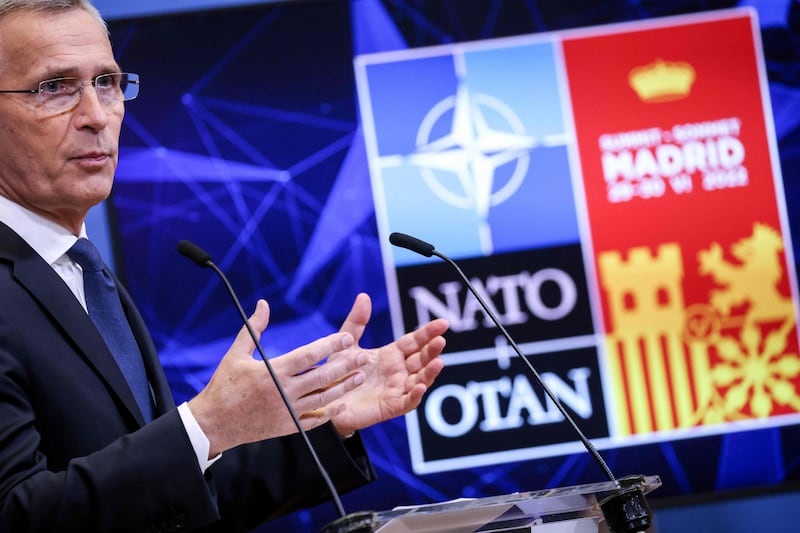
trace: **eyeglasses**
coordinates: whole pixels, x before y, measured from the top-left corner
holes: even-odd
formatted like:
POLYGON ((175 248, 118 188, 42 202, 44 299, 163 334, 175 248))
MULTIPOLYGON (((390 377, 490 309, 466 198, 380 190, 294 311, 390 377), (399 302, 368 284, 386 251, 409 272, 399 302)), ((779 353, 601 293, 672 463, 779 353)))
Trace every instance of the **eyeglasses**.
POLYGON ((53 111, 66 111, 78 105, 85 86, 91 84, 94 88, 100 103, 105 106, 110 106, 118 102, 131 100, 137 97, 139 93, 139 75, 132 73, 110 73, 100 75, 93 79, 84 81, 73 77, 54 78, 40 82, 36 89, 18 90, 0 90, 0 94, 5 93, 36 94, 38 98, 38 104, 44 108, 53 111))

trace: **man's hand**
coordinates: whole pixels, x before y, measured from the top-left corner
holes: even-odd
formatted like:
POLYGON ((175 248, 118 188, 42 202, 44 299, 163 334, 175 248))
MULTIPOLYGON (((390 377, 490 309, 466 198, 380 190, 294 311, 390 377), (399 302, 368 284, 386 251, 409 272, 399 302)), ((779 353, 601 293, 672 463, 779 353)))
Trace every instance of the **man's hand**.
MULTIPOLYGON (((246 328, 242 327, 231 347, 220 363, 207 386, 189 404, 189 408, 210 442, 209 458, 241 444, 292 434, 297 430, 263 362, 252 358, 255 346, 246 328)), ((269 361, 288 398, 306 430, 325 423, 346 407, 338 401, 343 395, 365 382, 365 373, 359 369, 370 360, 367 353, 358 349, 352 333, 341 332, 325 337, 269 361), (340 354, 323 364, 317 364, 334 353, 340 354)), ((260 300, 249 321, 259 338, 269 322, 269 309, 265 300, 260 300)))
POLYGON ((352 357, 356 354, 367 353, 368 363, 362 369, 366 377, 365 383, 347 392, 330 407, 335 413, 332 419, 339 434, 344 437, 355 431, 409 412, 418 406, 424 393, 441 371, 445 364, 439 356, 445 345, 445 340, 442 336, 449 326, 445 319, 436 319, 391 343, 379 348, 366 350, 357 346, 371 315, 371 300, 364 293, 358 295, 348 316, 340 329, 340 333, 353 335, 354 344, 331 359, 336 361, 340 357, 352 357))

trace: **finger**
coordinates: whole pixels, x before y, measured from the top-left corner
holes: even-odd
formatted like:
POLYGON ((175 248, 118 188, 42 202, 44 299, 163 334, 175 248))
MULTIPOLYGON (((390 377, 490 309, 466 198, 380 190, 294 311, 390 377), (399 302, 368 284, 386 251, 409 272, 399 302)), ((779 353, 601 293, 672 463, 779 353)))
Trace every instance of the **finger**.
MULTIPOLYGON (((253 313, 248 319, 248 321, 255 335, 259 339, 269 323, 270 310, 266 301, 261 299, 256 303, 256 308, 253 313)), ((238 356, 252 356, 255 345, 246 326, 244 324, 239 331, 231 346, 229 353, 238 356)))
POLYGON ((405 385, 406 390, 410 390, 417 385, 422 385, 427 389, 435 380, 441 372, 445 365, 443 360, 440 358, 436 358, 428 363, 424 368, 417 372, 408 376, 405 385))
POLYGON ((353 337, 350 333, 334 333, 293 350, 275 359, 276 365, 280 367, 282 374, 292 376, 305 372, 330 355, 343 350, 353 345, 354 342, 353 337))
POLYGON ((331 409, 336 410, 345 405, 334 403, 341 398, 344 394, 353 390, 364 383, 366 378, 363 372, 358 371, 338 381, 333 383, 324 389, 318 389, 298 399, 293 402, 297 412, 306 413, 323 409, 331 409))
POLYGON ((434 360, 439 359, 446 345, 446 342, 444 337, 439 336, 434 338, 421 349, 419 360, 419 364, 424 367, 434 360))
POLYGON ((336 416, 344 412, 346 408, 345 404, 329 404, 321 408, 306 412, 299 417, 302 426, 305 431, 307 431, 319 426, 331 420, 336 416))
POLYGON ((427 387, 422 384, 417 384, 405 395, 404 400, 404 411, 407 412, 414 409, 420 405, 422 398, 427 390, 427 387))
POLYGON ((405 354, 411 354, 419 350, 425 345, 429 343, 433 338, 443 335, 449 327, 447 320, 439 318, 429 322, 423 326, 415 330, 400 337, 396 342, 396 346, 405 354))
POLYGON ((406 355, 405 363, 406 369, 410 374, 418 372, 432 361, 439 358, 446 344, 444 337, 435 337, 418 351, 410 355, 406 355))
POLYGON ((365 330, 370 318, 372 306, 370 297, 364 293, 359 293, 356 298, 352 307, 348 315, 344 321, 340 329, 341 332, 348 332, 352 334, 357 344, 359 342, 365 330))
POLYGON ((363 351, 360 350, 348 356, 335 359, 332 358, 323 364, 317 366, 306 372, 296 376, 293 379, 293 386, 300 396, 308 392, 325 389, 348 376, 368 362, 368 355, 363 351))
POLYGON ((405 411, 403 412, 408 412, 412 410, 417 408, 420 404, 425 393, 429 387, 421 383, 414 386, 411 390, 406 396, 405 407, 405 411))

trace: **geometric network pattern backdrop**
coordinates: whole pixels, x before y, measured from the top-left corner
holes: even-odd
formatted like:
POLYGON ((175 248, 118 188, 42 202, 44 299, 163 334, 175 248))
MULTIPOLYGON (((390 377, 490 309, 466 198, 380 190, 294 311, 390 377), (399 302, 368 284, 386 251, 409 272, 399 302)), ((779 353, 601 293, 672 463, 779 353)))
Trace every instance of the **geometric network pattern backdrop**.
MULTIPOLYGON (((392 332, 364 140, 358 110, 352 58, 361 54, 574 28, 746 5, 758 12, 794 250, 800 246, 800 1, 668 1, 551 2, 546 0, 474 0, 470 2, 407 0, 353 0, 286 3, 109 23, 112 42, 122 68, 142 75, 142 95, 126 106, 119 167, 111 204, 118 243, 116 263, 152 332, 178 402, 188 399, 205 384, 241 323, 222 285, 211 271, 198 268, 176 252, 177 241, 188 238, 206 249, 230 278, 247 312, 259 297, 270 301, 272 320, 262 340, 269 355, 275 355, 337 329, 359 290, 373 297, 373 318, 363 341, 366 346, 389 342, 392 332)), ((664 485, 650 497, 652 502, 662 498, 800 481, 800 427, 787 427, 605 451, 604 456, 616 473, 660 474, 664 485), (741 454, 768 457, 765 462, 743 465, 732 459, 741 454)), ((379 475, 379 481, 344 497, 346 510, 373 509, 600 481, 602 475, 586 453, 449 472, 445 475, 415 475, 411 469, 404 419, 398 418, 365 431, 363 436, 379 475)), ((266 525, 263 531, 315 530, 336 517, 333 505, 325 504, 266 525)))

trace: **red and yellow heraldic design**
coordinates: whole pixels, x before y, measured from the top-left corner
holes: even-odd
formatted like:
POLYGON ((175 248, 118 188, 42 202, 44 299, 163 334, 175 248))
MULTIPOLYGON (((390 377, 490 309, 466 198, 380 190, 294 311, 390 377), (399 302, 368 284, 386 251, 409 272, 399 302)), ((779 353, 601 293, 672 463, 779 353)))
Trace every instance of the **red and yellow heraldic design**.
POLYGON ((606 337, 606 352, 618 435, 628 435, 800 413, 800 364, 791 268, 787 268, 783 197, 778 197, 774 142, 770 135, 756 38, 757 24, 747 10, 703 20, 692 18, 660 27, 656 21, 647 26, 564 39, 563 48, 570 90, 606 337))

